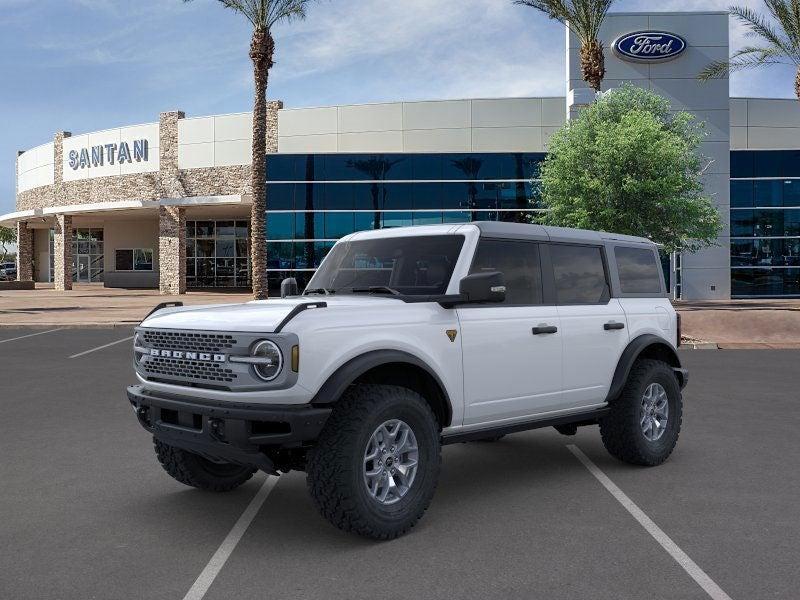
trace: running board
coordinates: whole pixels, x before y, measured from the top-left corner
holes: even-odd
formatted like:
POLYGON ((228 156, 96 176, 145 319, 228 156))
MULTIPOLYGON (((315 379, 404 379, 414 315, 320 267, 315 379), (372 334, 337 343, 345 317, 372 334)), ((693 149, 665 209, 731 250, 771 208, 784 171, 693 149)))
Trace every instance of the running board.
POLYGON ((583 425, 597 424, 597 420, 609 414, 610 408, 604 407, 587 412, 576 413, 556 417, 533 420, 463 432, 456 432, 452 434, 443 436, 441 440, 442 445, 446 445, 483 439, 496 436, 547 427, 572 424, 583 425))

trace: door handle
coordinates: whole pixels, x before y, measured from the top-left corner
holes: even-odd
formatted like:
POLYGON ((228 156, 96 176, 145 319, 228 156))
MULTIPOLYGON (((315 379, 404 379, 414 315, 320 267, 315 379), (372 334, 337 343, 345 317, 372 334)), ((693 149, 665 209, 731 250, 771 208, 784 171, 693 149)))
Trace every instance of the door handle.
POLYGON ((532 330, 533 335, 549 334, 553 334, 557 333, 558 329, 556 326, 540 325, 542 326, 533 327, 532 330))
POLYGON ((625 328, 625 323, 612 322, 610 323, 605 323, 604 326, 604 330, 608 331, 613 330, 620 330, 625 328))

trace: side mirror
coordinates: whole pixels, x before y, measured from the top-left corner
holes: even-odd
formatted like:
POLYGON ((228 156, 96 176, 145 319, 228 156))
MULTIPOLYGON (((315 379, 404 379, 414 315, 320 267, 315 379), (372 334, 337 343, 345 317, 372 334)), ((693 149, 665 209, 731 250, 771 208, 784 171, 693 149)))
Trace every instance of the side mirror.
POLYGON ((289 296, 299 296, 299 290, 297 282, 295 278, 285 278, 281 283, 280 294, 281 292, 281 299, 289 296))
POLYGON ((461 279, 459 290, 460 294, 463 298, 463 303, 501 303, 505 301, 506 295, 506 288, 503 274, 498 271, 471 274, 461 279))

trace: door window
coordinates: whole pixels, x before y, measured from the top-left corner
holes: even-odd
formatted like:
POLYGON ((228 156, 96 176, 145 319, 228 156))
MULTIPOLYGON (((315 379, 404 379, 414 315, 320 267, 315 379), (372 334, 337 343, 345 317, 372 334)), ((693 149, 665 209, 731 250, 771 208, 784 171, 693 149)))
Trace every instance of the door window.
POLYGON ((529 242, 482 239, 479 244, 470 273, 476 273, 498 271, 503 273, 507 290, 504 304, 509 305, 540 305, 543 301, 541 269, 538 244, 529 242))
POLYGON ((553 268, 557 300, 558 304, 596 304, 605 303, 609 297, 609 289, 606 277, 601 248, 597 247, 565 244, 554 244, 549 247, 553 268))

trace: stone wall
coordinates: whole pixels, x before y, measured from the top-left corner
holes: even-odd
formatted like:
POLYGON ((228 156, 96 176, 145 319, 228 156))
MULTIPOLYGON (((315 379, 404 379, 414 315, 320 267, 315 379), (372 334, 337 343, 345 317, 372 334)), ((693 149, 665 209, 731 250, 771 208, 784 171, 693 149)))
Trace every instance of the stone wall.
POLYGON ((173 295, 182 294, 186 292, 186 230, 185 209, 179 207, 159 206, 159 288, 161 293, 173 295))
POLYGON ((72 217, 69 215, 57 215, 55 220, 54 235, 54 279, 55 289, 59 291, 71 290, 73 285, 72 276, 73 258, 72 260, 73 238, 72 217))
POLYGON ((17 281, 33 281, 33 258, 34 254, 33 231, 25 222, 18 222, 17 227, 17 281))

